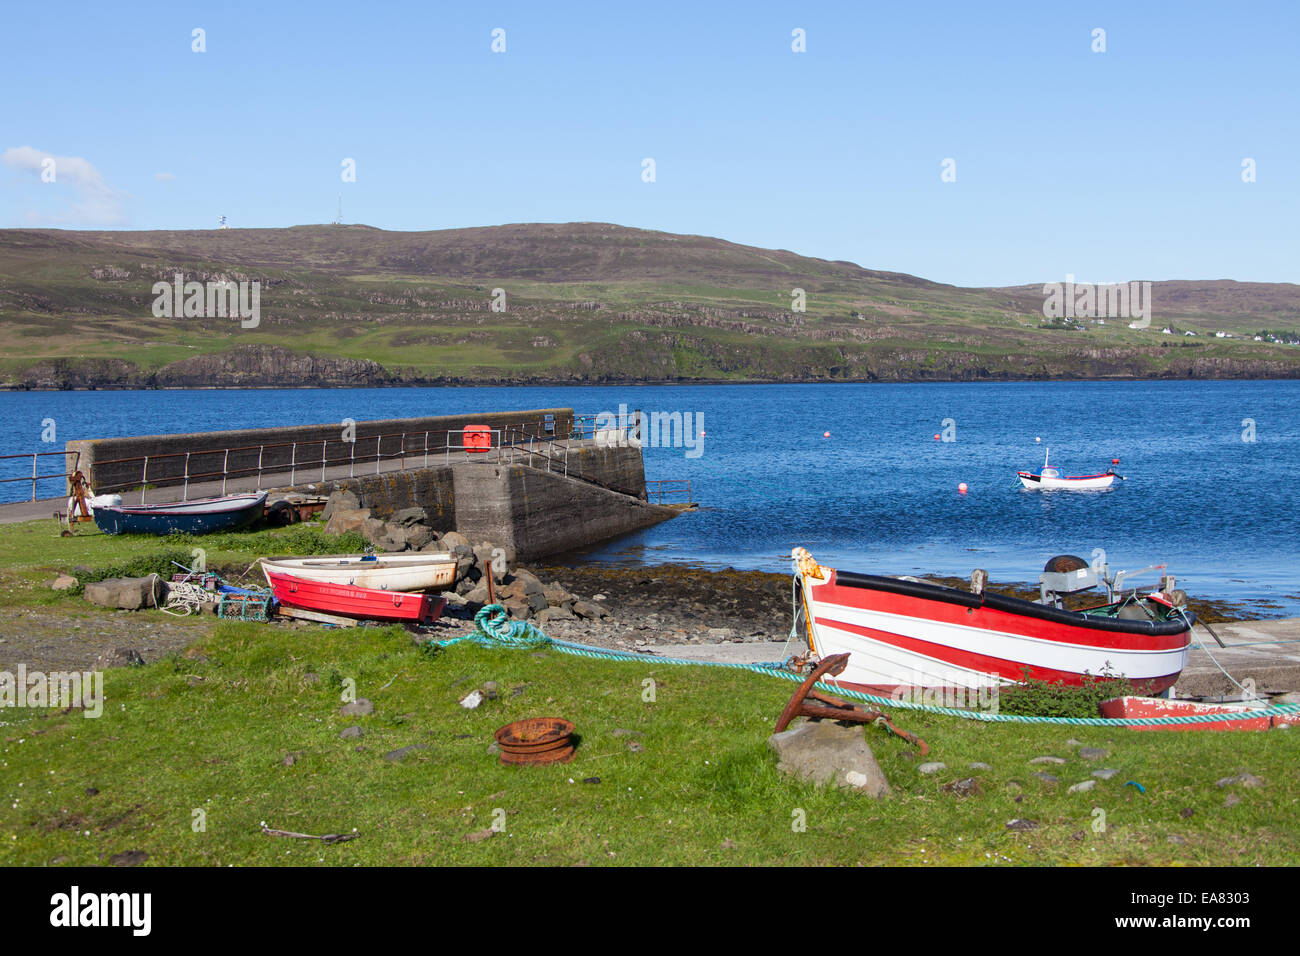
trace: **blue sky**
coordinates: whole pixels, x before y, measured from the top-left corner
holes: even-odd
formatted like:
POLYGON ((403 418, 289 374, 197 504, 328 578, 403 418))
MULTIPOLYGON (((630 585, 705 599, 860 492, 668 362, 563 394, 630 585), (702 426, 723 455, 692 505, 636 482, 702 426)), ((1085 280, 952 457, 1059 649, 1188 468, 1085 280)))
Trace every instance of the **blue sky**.
POLYGON ((1300 6, 1293 3, 721 4, 476 4, 319 2, 300 6, 272 3, 8 4, 0 15, 0 227, 211 229, 224 214, 234 228, 329 222, 342 193, 344 220, 399 230, 590 220, 712 236, 963 284, 1181 278, 1300 282, 1300 6), (56 157, 56 182, 41 183, 39 159, 56 157), (191 52, 193 28, 206 31, 206 53, 191 52), (506 52, 493 54, 491 30, 505 29, 506 52), (343 159, 356 160, 356 182, 341 182, 343 159), (806 31, 806 53, 791 51, 793 29, 806 31), (955 159, 956 182, 941 182, 942 162, 955 159), (1105 53, 1092 52, 1094 28, 1105 29, 1105 53), (641 180, 644 158, 655 159, 655 182, 641 180), (1256 163, 1256 182, 1241 181, 1245 158, 1256 163))

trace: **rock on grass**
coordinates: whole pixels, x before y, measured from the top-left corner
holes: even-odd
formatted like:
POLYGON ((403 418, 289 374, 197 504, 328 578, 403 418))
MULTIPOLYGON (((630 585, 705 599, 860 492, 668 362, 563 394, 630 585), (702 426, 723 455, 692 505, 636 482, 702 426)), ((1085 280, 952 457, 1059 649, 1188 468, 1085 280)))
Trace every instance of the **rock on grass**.
POLYGON ((1239 785, 1250 788, 1256 788, 1264 786, 1264 781, 1260 778, 1248 772, 1244 772, 1234 776, 1223 778, 1216 782, 1216 786, 1220 788, 1235 785, 1239 785))
POLYGON ((837 786, 848 788, 878 798, 890 793, 889 785, 859 727, 843 727, 833 722, 805 721, 797 726, 769 737, 768 746, 779 755, 778 771, 820 784, 832 782, 837 786))
POLYGON ((975 778, 969 777, 949 783, 940 788, 941 792, 962 796, 978 795, 981 791, 978 783, 975 778))

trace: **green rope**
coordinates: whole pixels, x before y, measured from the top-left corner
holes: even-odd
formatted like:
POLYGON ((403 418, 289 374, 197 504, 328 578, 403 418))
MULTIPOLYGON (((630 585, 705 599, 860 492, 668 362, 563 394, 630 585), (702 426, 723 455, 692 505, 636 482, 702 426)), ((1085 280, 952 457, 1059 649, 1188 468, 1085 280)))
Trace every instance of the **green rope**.
MULTIPOLYGON (((562 653, 587 658, 738 669, 801 683, 805 676, 785 669, 782 662, 748 664, 654 656, 594 647, 552 639, 530 622, 508 619, 508 613, 502 605, 487 605, 475 615, 476 631, 463 637, 430 642, 440 648, 467 640, 487 647, 532 648, 548 646, 562 653)), ((818 682, 814 687, 826 692, 862 702, 895 708, 989 722, 1095 726, 1162 726, 1233 721, 1300 713, 1300 704, 1278 705, 1262 709, 1224 714, 1205 714, 1151 718, 1079 718, 1012 715, 937 706, 868 694, 840 687, 834 683, 818 682)))
POLYGON ((552 643, 552 639, 530 622, 521 620, 510 620, 506 609, 501 604, 490 604, 483 607, 475 616, 475 631, 463 637, 433 642, 439 647, 446 647, 467 640, 489 647, 528 648, 538 648, 552 643))

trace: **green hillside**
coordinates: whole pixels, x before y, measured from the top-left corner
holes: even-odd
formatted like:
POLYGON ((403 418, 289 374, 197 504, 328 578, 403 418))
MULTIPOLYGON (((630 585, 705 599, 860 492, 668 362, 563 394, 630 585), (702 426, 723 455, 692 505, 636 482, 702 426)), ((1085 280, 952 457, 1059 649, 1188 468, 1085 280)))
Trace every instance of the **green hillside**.
POLYGON ((1052 323, 1044 318, 1042 286, 969 289, 705 237, 678 235, 594 223, 513 225, 416 233, 389 232, 362 226, 307 226, 284 229, 128 232, 0 230, 0 385, 22 388, 225 385, 356 385, 485 382, 961 380, 1097 377, 1300 377, 1300 347, 1253 338, 1263 330, 1300 330, 1300 286, 1219 281, 1154 282, 1152 328, 1133 330, 1123 318, 1101 323, 1052 323), (260 324, 245 330, 236 318, 155 318, 153 285, 181 274, 186 281, 259 280, 260 324), (794 289, 805 290, 806 312, 792 310, 794 289), (505 311, 493 311, 493 289, 505 290, 505 311))

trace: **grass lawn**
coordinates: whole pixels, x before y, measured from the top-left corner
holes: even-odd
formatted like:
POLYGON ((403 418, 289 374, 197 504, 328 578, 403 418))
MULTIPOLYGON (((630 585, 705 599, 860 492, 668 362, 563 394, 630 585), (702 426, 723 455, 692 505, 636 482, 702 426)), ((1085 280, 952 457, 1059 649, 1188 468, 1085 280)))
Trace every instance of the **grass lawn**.
POLYGON ((909 746, 870 726, 864 731, 895 791, 883 801, 794 782, 779 774, 765 740, 793 684, 743 671, 576 658, 554 651, 489 650, 466 642, 435 653, 418 647, 400 628, 341 630, 224 623, 188 651, 143 667, 107 671, 103 716, 20 709, 0 711, 0 864, 99 864, 126 850, 146 851, 149 864, 945 864, 1286 864, 1300 856, 1300 733, 1149 733, 1082 727, 989 725, 897 711, 898 724, 923 736, 947 770, 923 776, 909 746), (525 716, 565 716, 574 722, 582 741, 571 764, 528 768, 503 766, 486 751, 496 727, 525 716), (260 825, 311 834, 359 834, 353 841, 330 844, 265 836, 260 825), (361 718, 338 714, 350 682, 376 709, 361 718), (458 700, 489 679, 499 683, 499 697, 467 711, 458 700), (1102 765, 1121 771, 1086 794, 1065 791, 1102 765), (1216 787, 1216 780, 1245 770, 1264 779, 1262 787, 1216 787), (972 775, 981 792, 965 797, 943 792, 941 786, 972 775), (1099 762, 1083 761, 1067 739, 1111 751, 1099 762), (1063 766, 1033 767, 1028 760, 1043 753, 1067 758, 1063 766), (1034 831, 1008 831, 1012 817, 1037 821, 1034 831), (1029 776, 1039 769, 1061 778, 1055 786, 1029 776), (338 736, 352 724, 365 730, 358 740, 338 736), (970 761, 986 761, 992 770, 970 771, 970 761), (646 679, 654 680, 654 701, 645 700, 646 679))
MULTIPOLYGON (((557 652, 489 650, 467 642, 433 653, 399 628, 334 629, 189 620, 195 645, 146 666, 106 670, 104 714, 97 719, 51 709, 0 708, 0 864, 98 864, 128 850, 145 851, 150 864, 604 863, 609 864, 1285 864, 1300 858, 1300 733, 1133 732, 1124 729, 980 723, 895 710, 897 724, 922 736, 946 770, 923 776, 914 748, 874 727, 863 730, 895 792, 885 801, 805 785, 781 775, 765 742, 793 684, 744 671, 579 658, 557 652), (496 727, 525 716, 563 716, 573 721, 582 740, 572 764, 529 768, 502 766, 487 750, 496 727), (359 834, 355 840, 331 844, 262 835, 262 825, 311 834, 359 834), (347 718, 338 711, 348 690, 375 703, 374 714, 347 718), (458 700, 491 679, 500 693, 471 712, 458 700), (1066 792, 1100 766, 1120 771, 1085 794, 1066 792), (1263 779, 1261 788, 1215 784, 1245 770, 1263 779), (964 797, 941 788, 967 776, 976 778, 979 792, 964 797), (1083 761, 1069 739, 1110 752, 1098 762, 1083 761), (1013 817, 1038 822, 1032 831, 1007 830, 1013 817), (1030 765, 1040 754, 1066 758, 1065 765, 1030 765), (359 739, 338 736, 353 724, 365 731, 359 739), (1030 776, 1038 770, 1059 777, 1055 785, 1030 776), (654 700, 644 700, 646 679, 654 680, 654 700)), ((341 547, 311 525, 194 539, 83 534, 61 539, 52 520, 0 527, 0 601, 21 630, 26 609, 78 619, 122 616, 44 586, 55 573, 79 566, 101 570, 203 546, 209 566, 243 567, 261 553, 307 553, 341 547)), ((135 612, 141 623, 163 619, 157 611, 135 612)))
MULTIPOLYGON (((104 535, 91 524, 80 524, 75 535, 61 538, 58 525, 51 518, 0 526, 0 606, 37 606, 85 609, 78 592, 54 592, 45 585, 59 573, 72 573, 77 568, 103 569, 114 568, 123 575, 144 575, 149 570, 129 565, 134 561, 150 561, 159 573, 181 572, 169 564, 172 559, 194 569, 200 560, 208 567, 246 568, 259 556, 323 553, 363 549, 365 542, 358 537, 325 536, 321 523, 306 523, 289 527, 200 536, 104 535)), ((261 585, 265 582, 255 568, 249 580, 261 585)))

